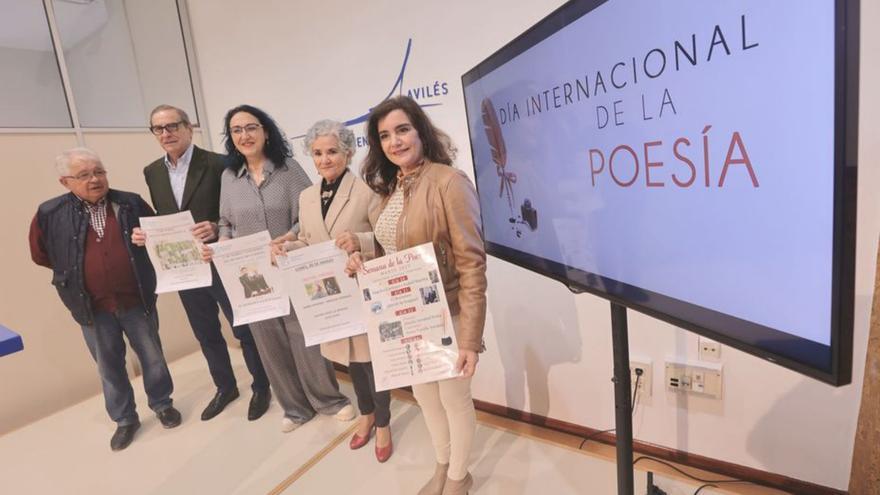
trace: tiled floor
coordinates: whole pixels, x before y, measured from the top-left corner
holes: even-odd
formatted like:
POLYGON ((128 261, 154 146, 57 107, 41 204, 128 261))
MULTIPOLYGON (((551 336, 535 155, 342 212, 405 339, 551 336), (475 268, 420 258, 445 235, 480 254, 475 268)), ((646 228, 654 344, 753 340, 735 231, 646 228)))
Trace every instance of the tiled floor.
MULTIPOLYGON (((279 431, 281 413, 274 401, 267 415, 255 422, 246 421, 249 393, 242 388, 243 395, 217 418, 204 423, 197 417, 214 393, 200 352, 170 364, 175 382, 175 404, 185 417, 180 427, 165 431, 148 409, 139 380, 134 380, 142 425, 131 447, 119 453, 110 452, 109 441, 115 427, 106 417, 100 395, 0 438, 0 492, 12 494, 269 494, 414 494, 434 470, 430 442, 418 409, 405 393, 398 394, 392 404, 395 453, 386 464, 376 463, 371 444, 358 451, 350 451, 347 444, 355 423, 341 423, 330 417, 319 417, 287 435, 279 431)), ((481 413, 471 465, 475 481, 473 494, 616 494, 616 472, 612 448, 595 444, 589 451, 577 451, 578 439, 481 413)), ((661 474, 658 482, 669 495, 692 494, 699 485, 661 474)), ((761 494, 782 493, 764 489, 741 487, 735 491, 701 490, 702 495, 725 493, 761 494)), ((635 471, 636 494, 644 494, 645 472, 635 471)), ((238 352, 232 352, 239 378, 247 374, 238 352)), ((341 381, 344 392, 353 398, 349 383, 341 381)))

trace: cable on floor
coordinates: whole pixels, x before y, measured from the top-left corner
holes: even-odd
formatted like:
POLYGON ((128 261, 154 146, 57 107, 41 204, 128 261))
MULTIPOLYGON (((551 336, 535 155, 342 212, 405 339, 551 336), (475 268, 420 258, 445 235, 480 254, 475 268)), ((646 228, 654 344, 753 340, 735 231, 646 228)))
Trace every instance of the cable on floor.
MULTIPOLYGON (((641 373, 637 373, 635 384, 633 388, 633 397, 631 402, 633 405, 631 414, 634 416, 636 411, 640 394, 638 394, 641 373)), ((579 445, 578 450, 582 450, 583 446, 589 441, 597 437, 602 434, 613 432, 617 429, 615 428, 611 428, 605 430, 597 431, 585 437, 579 445)))
POLYGON ((705 484, 698 488, 694 495, 698 495, 699 491, 711 485, 718 484, 727 484, 740 483, 757 484, 748 480, 736 479, 736 478, 721 480, 711 480, 703 479, 693 475, 666 461, 650 456, 643 455, 636 458, 633 462, 633 466, 643 460, 649 460, 664 465, 693 480, 703 483, 705 484))

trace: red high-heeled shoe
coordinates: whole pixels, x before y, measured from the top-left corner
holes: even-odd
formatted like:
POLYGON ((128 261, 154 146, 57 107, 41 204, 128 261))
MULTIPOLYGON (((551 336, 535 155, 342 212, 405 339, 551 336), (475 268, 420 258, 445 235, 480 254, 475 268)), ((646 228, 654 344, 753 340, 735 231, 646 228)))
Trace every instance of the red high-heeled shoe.
POLYGON ((359 436, 356 432, 352 437, 349 444, 351 450, 356 450, 361 448, 369 442, 371 435, 375 429, 375 426, 372 426, 368 431, 368 433, 364 436, 359 436))
POLYGON ((383 447, 379 447, 377 443, 375 450, 375 454, 378 462, 383 463, 387 461, 391 456, 393 452, 393 443, 390 437, 389 442, 387 446, 383 447))

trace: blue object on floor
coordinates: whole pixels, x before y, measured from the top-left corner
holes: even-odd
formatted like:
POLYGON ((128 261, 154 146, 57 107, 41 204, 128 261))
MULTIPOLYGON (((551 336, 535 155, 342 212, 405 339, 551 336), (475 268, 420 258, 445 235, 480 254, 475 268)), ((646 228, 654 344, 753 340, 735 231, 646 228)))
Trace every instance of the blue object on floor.
POLYGON ((23 350, 23 342, 21 336, 1 325, 0 326, 0 356, 2 356, 23 350))

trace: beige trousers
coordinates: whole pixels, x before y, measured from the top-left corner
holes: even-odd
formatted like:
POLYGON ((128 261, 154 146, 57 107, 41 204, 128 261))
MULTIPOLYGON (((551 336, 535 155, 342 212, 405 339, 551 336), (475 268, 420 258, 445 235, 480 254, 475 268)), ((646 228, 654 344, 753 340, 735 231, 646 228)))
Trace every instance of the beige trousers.
POLYGON ((462 480, 468 473, 468 460, 475 432, 476 420, 474 405, 471 394, 471 378, 455 378, 446 380, 412 386, 414 395, 422 410, 433 444, 437 463, 449 464, 448 477, 453 480, 462 480))

